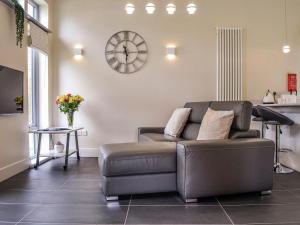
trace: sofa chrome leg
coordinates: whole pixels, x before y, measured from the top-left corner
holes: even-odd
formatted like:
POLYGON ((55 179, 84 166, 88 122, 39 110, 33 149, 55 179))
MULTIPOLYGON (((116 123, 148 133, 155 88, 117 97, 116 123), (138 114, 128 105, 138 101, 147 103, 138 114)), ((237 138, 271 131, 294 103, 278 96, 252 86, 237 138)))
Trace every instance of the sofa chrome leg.
POLYGON ((106 200, 109 201, 118 201, 118 196, 106 196, 106 200))
POLYGON ((196 198, 194 199, 185 199, 185 203, 194 203, 198 202, 198 199, 196 198))
POLYGON ((264 195, 271 195, 272 194, 272 190, 268 190, 266 191, 262 191, 261 193, 262 197, 264 195))

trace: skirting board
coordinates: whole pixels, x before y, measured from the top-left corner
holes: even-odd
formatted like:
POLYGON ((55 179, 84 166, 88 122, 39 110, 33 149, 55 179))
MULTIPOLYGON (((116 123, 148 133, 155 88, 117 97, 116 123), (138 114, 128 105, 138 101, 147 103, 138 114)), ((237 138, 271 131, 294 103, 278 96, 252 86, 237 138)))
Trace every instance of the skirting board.
POLYGON ((19 161, 8 165, 4 167, 0 168, 0 182, 1 182, 23 171, 29 168, 30 163, 29 159, 24 159, 19 161))
MULTIPOLYGON (((80 148, 80 156, 83 157, 98 157, 99 155, 99 149, 97 148, 80 148)), ((72 157, 76 157, 76 154, 73 154, 72 157)))

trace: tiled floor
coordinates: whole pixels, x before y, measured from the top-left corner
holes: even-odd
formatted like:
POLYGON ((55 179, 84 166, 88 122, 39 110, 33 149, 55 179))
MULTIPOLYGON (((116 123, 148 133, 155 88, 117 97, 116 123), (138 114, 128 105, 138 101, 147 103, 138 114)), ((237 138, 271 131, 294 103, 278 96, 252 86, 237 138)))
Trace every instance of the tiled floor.
POLYGON ((300 225, 300 173, 285 175, 274 175, 275 180, 273 194, 263 197, 258 194, 249 194, 234 196, 227 196, 215 198, 202 199, 196 204, 185 204, 176 193, 133 196, 125 196, 118 202, 107 203, 99 188, 99 175, 97 159, 91 158, 83 158, 78 164, 75 159, 71 159, 69 171, 62 170, 63 160, 52 161, 45 164, 37 170, 28 170, 0 184, 0 225, 15 224, 31 225, 66 224, 171 224, 262 224, 296 224, 300 225))

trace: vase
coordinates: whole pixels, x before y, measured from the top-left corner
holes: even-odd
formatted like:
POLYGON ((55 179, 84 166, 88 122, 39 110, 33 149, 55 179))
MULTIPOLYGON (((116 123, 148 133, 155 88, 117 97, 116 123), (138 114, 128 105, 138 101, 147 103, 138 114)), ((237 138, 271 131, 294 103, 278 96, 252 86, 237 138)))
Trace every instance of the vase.
POLYGON ((72 112, 68 112, 67 115, 68 124, 68 128, 73 128, 74 116, 74 111, 70 111, 72 112))

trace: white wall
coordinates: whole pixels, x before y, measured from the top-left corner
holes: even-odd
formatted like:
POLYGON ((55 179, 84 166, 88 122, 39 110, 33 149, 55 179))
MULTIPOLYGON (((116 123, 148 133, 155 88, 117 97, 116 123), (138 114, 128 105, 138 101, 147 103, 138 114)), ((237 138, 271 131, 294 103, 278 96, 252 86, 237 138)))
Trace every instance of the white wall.
POLYGON ((27 51, 26 44, 23 45, 26 47, 20 48, 16 46, 15 37, 15 22, 14 11, 1 2, 0 3, 0 65, 7 66, 19 70, 24 71, 24 89, 25 103, 24 105, 25 113, 22 114, 6 116, 0 115, 0 181, 1 181, 23 170, 28 167, 28 146, 27 123, 28 118, 27 107, 27 98, 26 100, 27 92, 27 51))
MULTIPOLYGON (((282 54, 281 49, 284 37, 283 16, 283 0, 205 0, 197 1, 199 11, 194 16, 188 15, 185 10, 186 1, 179 0, 175 1, 178 8, 175 16, 166 15, 164 8, 168 1, 154 0, 158 8, 154 15, 147 15, 144 10, 144 5, 147 1, 134 0, 137 9, 135 14, 130 16, 125 14, 124 10, 125 0, 91 0, 87 1, 77 0, 60 0, 54 2, 54 31, 53 60, 53 101, 56 96, 69 91, 83 95, 86 99, 75 119, 75 125, 83 125, 88 130, 89 135, 80 139, 82 148, 96 148, 103 143, 136 141, 136 127, 164 125, 174 108, 181 106, 187 101, 202 101, 215 99, 216 93, 216 36, 215 27, 245 27, 244 44, 244 99, 260 99, 266 90, 270 89, 282 92, 286 92, 286 73, 291 72, 300 73, 300 34, 300 0, 288 0, 289 30, 290 45, 292 46, 292 53, 288 55, 282 54), (106 62, 104 54, 105 45, 110 36, 121 30, 132 30, 142 35, 147 42, 150 51, 147 64, 140 72, 130 75, 122 75, 113 71, 106 62), (170 62, 165 59, 165 47, 169 42, 178 45, 178 57, 176 61, 170 62), (78 43, 83 44, 85 53, 84 59, 78 63, 72 57, 72 47, 78 43)), ((54 124, 66 125, 65 118, 53 109, 54 124)))

